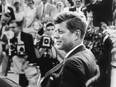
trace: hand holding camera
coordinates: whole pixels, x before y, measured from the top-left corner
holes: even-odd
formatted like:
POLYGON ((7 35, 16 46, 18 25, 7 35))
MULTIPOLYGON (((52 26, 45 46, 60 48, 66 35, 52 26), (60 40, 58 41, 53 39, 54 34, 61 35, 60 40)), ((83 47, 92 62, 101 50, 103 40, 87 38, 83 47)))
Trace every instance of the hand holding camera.
POLYGON ((35 39, 34 40, 34 45, 38 48, 51 48, 52 42, 52 41, 51 37, 47 36, 40 36, 35 39))

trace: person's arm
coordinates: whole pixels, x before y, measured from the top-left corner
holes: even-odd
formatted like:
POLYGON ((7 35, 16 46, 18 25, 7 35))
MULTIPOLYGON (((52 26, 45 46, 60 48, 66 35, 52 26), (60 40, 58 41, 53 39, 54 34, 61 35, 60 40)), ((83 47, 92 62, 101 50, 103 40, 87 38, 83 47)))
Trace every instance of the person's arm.
POLYGON ((32 33, 36 33, 37 31, 33 29, 35 28, 32 27, 28 27, 30 28, 23 28, 23 32, 31 34, 32 33))
POLYGON ((39 48, 41 49, 35 48, 35 52, 36 56, 38 59, 41 58, 41 57, 46 50, 46 48, 39 48))

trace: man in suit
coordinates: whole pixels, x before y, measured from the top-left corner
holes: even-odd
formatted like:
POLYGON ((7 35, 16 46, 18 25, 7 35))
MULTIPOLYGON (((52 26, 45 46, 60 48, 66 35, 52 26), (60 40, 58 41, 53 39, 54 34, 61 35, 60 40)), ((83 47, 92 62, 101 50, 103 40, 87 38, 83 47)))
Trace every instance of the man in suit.
POLYGON ((87 27, 86 21, 85 18, 83 18, 75 12, 66 12, 59 14, 55 19, 55 28, 56 32, 54 36, 54 37, 56 40, 56 47, 60 49, 60 50, 64 50, 67 53, 65 57, 64 62, 58 65, 51 70, 47 72, 42 83, 42 87, 86 87, 86 85, 85 85, 88 79, 92 78, 95 75, 97 67, 96 66, 95 58, 92 52, 85 47, 83 43, 84 38, 87 27))
POLYGON ((16 39, 17 37, 17 43, 20 43, 21 40, 23 44, 24 43, 26 54, 28 56, 27 59, 30 63, 34 63, 37 61, 33 58, 36 58, 34 50, 33 39, 31 35, 26 33, 22 32, 22 21, 20 22, 16 21, 12 21, 9 26, 10 30, 12 30, 14 32, 15 36, 16 39))
POLYGON ((14 68, 14 73, 19 74, 19 84, 24 87, 28 85, 28 84, 23 71, 23 67, 26 61, 28 61, 30 63, 37 63, 37 60, 34 49, 33 40, 32 36, 29 34, 22 32, 22 23, 24 22, 20 21, 20 22, 14 20, 10 22, 9 26, 9 30, 13 31, 14 33, 14 38, 13 38, 9 41, 16 41, 17 45, 16 48, 17 46, 16 54, 12 57, 14 68))
POLYGON ((37 13, 36 14, 38 19, 42 21, 42 22, 46 22, 50 20, 52 20, 52 19, 55 15, 56 11, 56 7, 50 3, 46 0, 42 0, 41 4, 37 7, 37 13))

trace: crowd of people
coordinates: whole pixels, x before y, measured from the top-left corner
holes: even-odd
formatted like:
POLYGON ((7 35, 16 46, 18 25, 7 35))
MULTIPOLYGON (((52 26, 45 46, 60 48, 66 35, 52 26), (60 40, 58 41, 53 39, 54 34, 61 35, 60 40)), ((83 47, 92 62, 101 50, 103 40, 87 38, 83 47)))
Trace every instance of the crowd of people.
MULTIPOLYGON (((110 83, 110 73, 111 51, 113 47, 112 42, 110 38, 110 34, 106 30, 110 29, 110 30, 115 28, 113 23, 115 22, 112 19, 111 13, 107 14, 107 19, 102 18, 98 18, 100 10, 99 7, 105 8, 104 1, 106 4, 105 0, 47 0, 12 0, 9 4, 8 0, 1 0, 0 3, 0 64, 2 67, 2 71, 0 74, 0 76, 7 76, 9 69, 10 71, 10 66, 13 66, 13 73, 19 75, 19 84, 23 87, 81 87, 87 87, 91 86, 100 87, 109 87, 110 83)), ((111 9, 109 7, 108 9, 109 13, 111 9)))

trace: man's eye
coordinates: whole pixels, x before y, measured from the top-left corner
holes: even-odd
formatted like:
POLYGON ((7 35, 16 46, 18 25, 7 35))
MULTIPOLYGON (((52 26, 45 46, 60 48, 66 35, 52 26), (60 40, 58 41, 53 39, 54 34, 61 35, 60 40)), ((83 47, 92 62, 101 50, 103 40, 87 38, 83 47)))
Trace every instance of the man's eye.
POLYGON ((60 30, 58 32, 59 34, 63 34, 65 32, 60 30))
POLYGON ((60 34, 64 33, 65 32, 60 29, 59 29, 56 31, 60 34))

